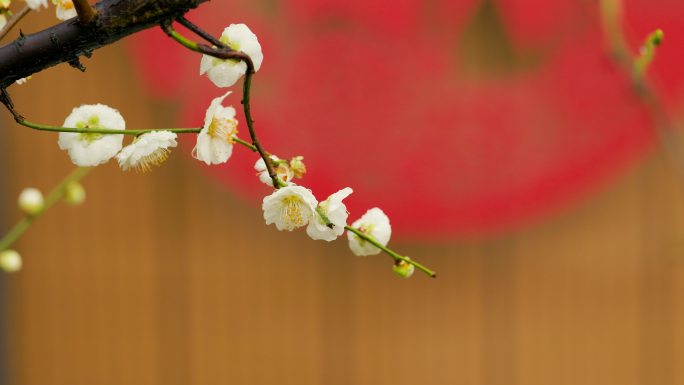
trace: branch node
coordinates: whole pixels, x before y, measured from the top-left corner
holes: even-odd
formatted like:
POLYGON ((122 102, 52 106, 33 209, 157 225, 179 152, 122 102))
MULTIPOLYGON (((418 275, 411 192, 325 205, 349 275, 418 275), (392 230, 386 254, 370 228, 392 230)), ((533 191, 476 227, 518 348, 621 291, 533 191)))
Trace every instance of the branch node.
POLYGON ((13 102, 11 98, 5 88, 0 88, 0 101, 8 110, 12 114, 15 121, 19 123, 25 120, 23 116, 18 113, 14 108, 13 102))
POLYGON ((70 66, 79 70, 82 72, 85 72, 86 68, 80 61, 81 60, 77 57, 74 57, 74 58, 68 61, 68 63, 70 66))

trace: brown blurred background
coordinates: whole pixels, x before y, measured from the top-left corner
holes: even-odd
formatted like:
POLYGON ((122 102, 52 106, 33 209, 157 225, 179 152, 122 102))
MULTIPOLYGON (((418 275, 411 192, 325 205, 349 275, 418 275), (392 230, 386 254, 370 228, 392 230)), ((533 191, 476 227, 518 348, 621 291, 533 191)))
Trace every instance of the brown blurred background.
MULTIPOLYGON (((602 384, 684 384, 684 190, 659 151, 596 196, 571 211, 524 230, 485 239, 438 244, 392 243, 398 250, 419 258, 440 273, 435 281, 420 275, 406 281, 393 277, 387 256, 355 258, 342 240, 329 244, 309 241, 303 232, 283 233, 264 225, 258 204, 242 201, 206 177, 187 149, 175 152, 168 163, 146 175, 121 172, 113 162, 94 171, 84 182, 89 197, 83 207, 56 206, 15 245, 25 259, 22 273, 2 276, 2 384, 280 384, 602 384)), ((124 47, 117 45, 97 51, 84 75, 64 65, 36 75, 27 85, 12 88, 17 108, 37 122, 60 123, 75 105, 97 101, 120 108, 130 126, 159 127, 175 125, 174 106, 154 102, 141 91, 124 47)), ((34 132, 14 124, 5 112, 0 133, 0 157, 3 176, 0 185, 3 233, 19 217, 14 198, 26 185, 48 190, 73 168, 66 155, 57 148, 56 135, 34 132)))

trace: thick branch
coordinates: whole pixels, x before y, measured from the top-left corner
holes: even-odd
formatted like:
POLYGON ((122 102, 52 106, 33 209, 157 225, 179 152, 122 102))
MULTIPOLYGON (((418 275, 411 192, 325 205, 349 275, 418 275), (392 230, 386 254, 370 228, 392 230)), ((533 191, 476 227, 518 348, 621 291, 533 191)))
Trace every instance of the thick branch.
POLYGON ((77 18, 69 20, 37 33, 29 35, 22 35, 14 41, 0 48, 0 88, 6 88, 17 80, 64 62, 74 62, 80 56, 90 56, 93 51, 134 33, 160 24, 166 20, 172 20, 181 16, 191 9, 208 0, 102 0, 94 6, 98 16, 91 24, 81 24, 77 18))

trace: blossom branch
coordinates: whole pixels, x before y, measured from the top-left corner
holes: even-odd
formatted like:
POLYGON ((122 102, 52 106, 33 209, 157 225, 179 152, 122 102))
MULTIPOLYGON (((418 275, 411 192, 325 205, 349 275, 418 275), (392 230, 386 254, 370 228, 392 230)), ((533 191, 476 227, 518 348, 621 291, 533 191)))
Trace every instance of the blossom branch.
POLYGON ((76 168, 55 187, 46 197, 43 208, 38 212, 32 215, 26 214, 0 241, 0 252, 7 250, 24 234, 33 223, 56 203, 65 197, 69 185, 79 181, 85 177, 93 168, 76 168))
POLYGON ((273 182, 273 186, 277 189, 285 185, 277 176, 270 158, 261 145, 254 128, 254 122, 251 113, 250 95, 251 91, 251 81, 254 74, 254 65, 250 57, 244 53, 230 49, 194 25, 188 22, 185 24, 192 25, 192 31, 198 30, 202 37, 207 36, 207 39, 220 44, 213 47, 190 40, 174 30, 169 22, 162 24, 162 28, 167 35, 185 47, 193 51, 224 60, 230 59, 242 61, 246 64, 247 68, 243 85, 243 96, 241 102, 252 143, 265 163, 267 171, 273 182))
POLYGON ((409 264, 422 271, 429 276, 433 278, 437 277, 436 273, 423 265, 409 258, 410 257, 403 256, 397 253, 383 245, 379 242, 373 237, 366 234, 361 231, 350 226, 345 226, 345 229, 353 233, 358 237, 370 243, 374 246, 378 248, 390 256, 396 261, 402 261, 409 264))
POLYGON ((31 8, 27 5, 9 19, 6 25, 0 31, 0 41, 19 23, 19 21, 31 11, 31 8))

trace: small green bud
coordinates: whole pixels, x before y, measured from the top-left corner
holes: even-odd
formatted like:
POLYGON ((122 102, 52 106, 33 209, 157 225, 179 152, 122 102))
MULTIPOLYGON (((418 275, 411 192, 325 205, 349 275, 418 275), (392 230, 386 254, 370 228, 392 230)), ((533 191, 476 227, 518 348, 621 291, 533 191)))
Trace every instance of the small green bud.
POLYGON ((405 278, 410 278, 413 274, 415 269, 414 265, 410 264, 403 260, 397 259, 393 267, 393 272, 400 277, 405 278))
POLYGON ((76 182, 70 182, 65 186, 64 195, 64 200, 67 204, 76 206, 82 204, 85 200, 86 196, 86 192, 84 188, 80 183, 76 182))
POLYGON ((21 270, 22 264, 22 260, 20 255, 17 251, 13 250, 6 250, 1 252, 0 253, 0 269, 8 273, 13 273, 21 270))
POLYGON ((661 44, 664 38, 664 32, 660 29, 656 30, 650 34, 648 38, 649 42, 655 46, 657 46, 661 44))
POLYGON ((25 188, 20 194, 18 200, 18 206, 25 214, 30 215, 35 215, 39 213, 43 210, 44 206, 44 199, 42 194, 39 189, 33 188, 25 188))

